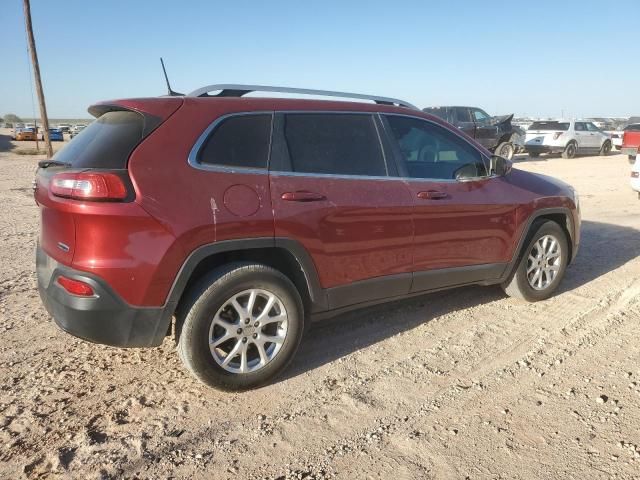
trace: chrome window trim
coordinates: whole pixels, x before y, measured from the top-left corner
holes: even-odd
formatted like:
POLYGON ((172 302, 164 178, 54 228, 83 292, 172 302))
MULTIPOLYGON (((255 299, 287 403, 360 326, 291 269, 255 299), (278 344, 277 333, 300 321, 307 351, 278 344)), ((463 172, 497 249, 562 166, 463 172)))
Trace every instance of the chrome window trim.
POLYGON ((198 138, 191 149, 187 160, 189 165, 195 169, 207 171, 227 173, 256 174, 267 174, 270 160, 273 129, 274 115, 274 111, 251 111, 247 112, 233 112, 222 115, 209 124, 209 125, 198 138), (264 168, 260 168, 206 164, 198 162, 198 155, 205 142, 217 127, 224 121, 230 118, 238 116, 247 116, 250 115, 269 115, 271 119, 267 161, 267 166, 264 168))

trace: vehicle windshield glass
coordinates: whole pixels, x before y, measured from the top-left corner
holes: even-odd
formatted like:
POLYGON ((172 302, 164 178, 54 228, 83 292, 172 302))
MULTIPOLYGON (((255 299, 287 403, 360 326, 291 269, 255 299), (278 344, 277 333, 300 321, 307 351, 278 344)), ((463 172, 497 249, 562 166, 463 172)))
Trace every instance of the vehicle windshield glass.
POLYGON ((143 137, 144 118, 141 114, 130 111, 112 111, 101 116, 88 126, 82 126, 82 131, 75 136, 67 146, 55 154, 53 159, 61 162, 70 164, 76 168, 126 168, 128 157, 143 137))
POLYGON ((561 131, 567 131, 569 127, 569 122, 547 121, 549 122, 535 122, 530 126, 528 130, 540 130, 561 131))

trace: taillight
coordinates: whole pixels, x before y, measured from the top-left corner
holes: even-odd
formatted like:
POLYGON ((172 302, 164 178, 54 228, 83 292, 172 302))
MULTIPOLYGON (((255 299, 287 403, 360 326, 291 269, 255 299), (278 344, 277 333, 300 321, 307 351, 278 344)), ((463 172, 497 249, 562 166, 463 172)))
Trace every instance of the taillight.
POLYGON ((50 187, 51 193, 56 196, 85 200, 109 200, 116 201, 125 199, 127 196, 127 189, 125 183, 118 175, 111 173, 78 172, 80 173, 62 173, 54 175, 51 180, 50 187))
POLYGON ((559 138, 563 133, 564 132, 556 132, 555 134, 554 132, 553 139, 555 140, 559 138))
POLYGON ((92 287, 88 284, 84 282, 77 280, 72 279, 64 276, 59 276, 57 279, 57 283, 65 289, 69 293, 78 296, 83 296, 87 297, 94 296, 94 291, 92 287))

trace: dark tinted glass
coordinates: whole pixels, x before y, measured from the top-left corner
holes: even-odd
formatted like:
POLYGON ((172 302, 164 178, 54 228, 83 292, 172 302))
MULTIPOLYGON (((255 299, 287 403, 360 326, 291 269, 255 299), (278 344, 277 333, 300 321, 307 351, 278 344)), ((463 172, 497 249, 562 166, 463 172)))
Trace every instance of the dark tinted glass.
POLYGON ((580 122, 576 122, 575 125, 575 131, 586 131, 587 129, 586 125, 584 123, 580 122))
POLYGON ((76 168, 95 168, 122 169, 126 168, 128 157, 143 137, 144 117, 140 114, 129 111, 112 111, 104 114, 97 119, 75 136, 67 146, 54 155, 54 159, 62 162, 69 163, 76 168))
POLYGON ((205 142, 199 154, 198 159, 200 163, 226 166, 256 168, 267 168, 271 129, 272 116, 268 114, 258 114, 256 115, 246 115, 234 116, 222 121, 214 130, 205 142))
POLYGON ((534 122, 529 126, 528 130, 540 130, 561 131, 567 131, 569 127, 569 122, 545 121, 547 122, 534 122))
POLYGON ((454 107, 452 108, 453 112, 453 118, 458 122, 471 122, 473 121, 470 114, 469 109, 465 107, 454 107))
POLYGON ((640 124, 632 124, 634 125, 629 125, 624 128, 624 131, 640 131, 640 124))
POLYGON ((422 120, 397 116, 387 117, 393 135, 399 146, 409 177, 416 178, 443 179, 457 179, 481 177, 487 175, 487 168, 483 157, 481 153, 464 140, 446 129, 422 120))
POLYGON ((431 107, 429 108, 424 108, 423 111, 427 113, 438 117, 446 121, 449 121, 447 109, 446 107, 431 107))
POLYGON ((294 172, 347 175, 387 176, 386 167, 372 116, 359 114, 286 114, 285 118, 284 133, 291 161, 291 167, 294 172))

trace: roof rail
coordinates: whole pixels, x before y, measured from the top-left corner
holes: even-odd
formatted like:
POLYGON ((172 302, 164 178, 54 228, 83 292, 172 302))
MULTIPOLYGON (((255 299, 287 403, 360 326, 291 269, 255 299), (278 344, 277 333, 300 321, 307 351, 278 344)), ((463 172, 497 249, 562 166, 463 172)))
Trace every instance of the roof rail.
POLYGON ((240 97, 252 92, 270 92, 298 94, 337 97, 366 100, 373 101, 378 104, 389 105, 395 105, 418 110, 418 108, 410 103, 399 99, 351 93, 297 88, 269 86, 228 84, 219 84, 202 87, 187 94, 188 97, 240 97), (220 92, 212 96, 208 94, 214 91, 220 92))

